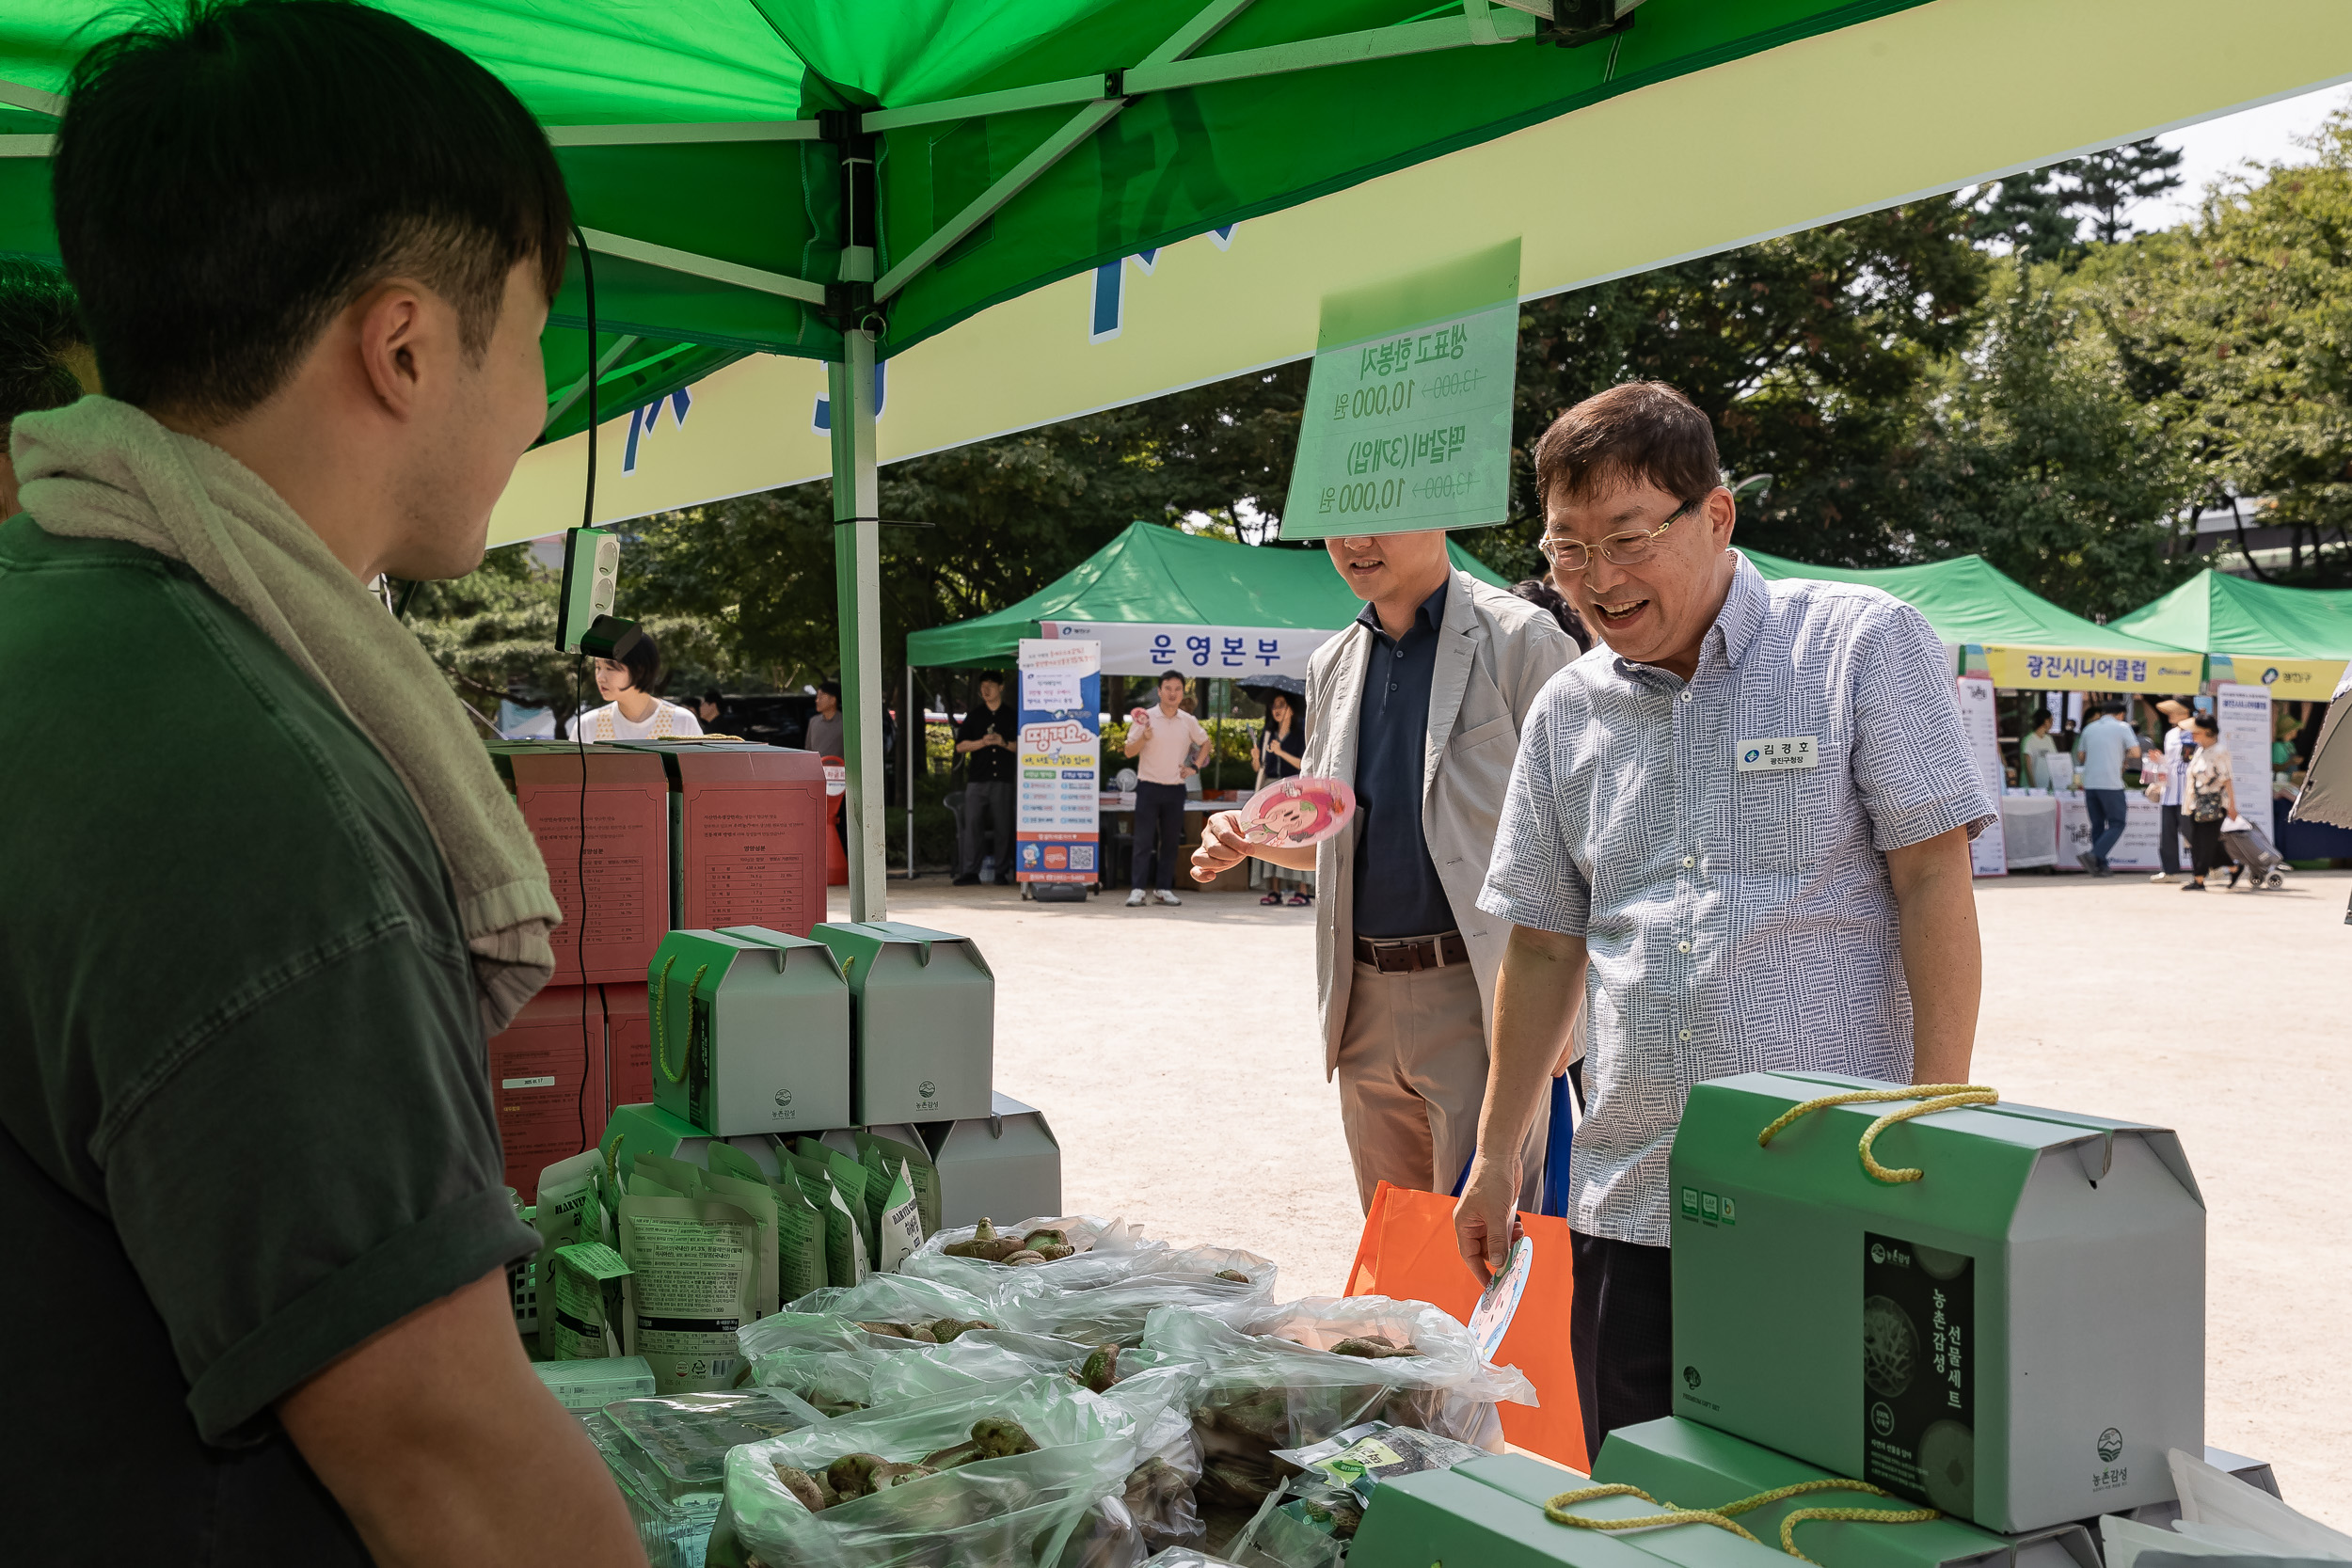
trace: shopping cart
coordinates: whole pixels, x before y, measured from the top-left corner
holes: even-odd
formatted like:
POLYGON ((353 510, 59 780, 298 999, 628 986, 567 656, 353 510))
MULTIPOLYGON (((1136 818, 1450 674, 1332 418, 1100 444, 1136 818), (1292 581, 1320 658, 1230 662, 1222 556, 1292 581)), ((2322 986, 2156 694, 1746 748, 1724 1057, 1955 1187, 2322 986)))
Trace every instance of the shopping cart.
MULTIPOLYGON (((2284 857, 2278 852, 2264 833, 2249 820, 2241 817, 2231 817, 2225 823, 2220 836, 2223 847, 2249 878, 2254 888, 2279 889, 2284 886, 2284 857)), ((2236 882, 2233 872, 2232 885, 2236 882)))

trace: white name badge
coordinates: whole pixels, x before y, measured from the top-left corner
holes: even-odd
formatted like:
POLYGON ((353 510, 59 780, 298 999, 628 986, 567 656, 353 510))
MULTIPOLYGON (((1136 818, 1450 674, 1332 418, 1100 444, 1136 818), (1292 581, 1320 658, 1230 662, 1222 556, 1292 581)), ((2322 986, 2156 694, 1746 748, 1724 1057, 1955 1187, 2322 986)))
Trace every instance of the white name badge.
POLYGON ((1810 769, 1818 766, 1817 737, 1811 736, 1740 740, 1736 743, 1737 767, 1740 772, 1810 769))

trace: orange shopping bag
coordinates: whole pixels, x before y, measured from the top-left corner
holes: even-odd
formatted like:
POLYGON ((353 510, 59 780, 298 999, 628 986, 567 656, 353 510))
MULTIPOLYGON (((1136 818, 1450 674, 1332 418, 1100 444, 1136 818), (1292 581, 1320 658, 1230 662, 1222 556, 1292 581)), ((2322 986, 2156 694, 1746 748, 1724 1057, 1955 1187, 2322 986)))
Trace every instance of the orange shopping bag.
MULTIPOLYGON (((1564 1218, 1521 1212, 1519 1222, 1534 1244, 1532 1272, 1511 1327, 1494 1358, 1497 1364, 1515 1366, 1534 1383, 1542 1402, 1538 1408, 1505 1402, 1500 1408, 1506 1439, 1513 1444, 1583 1472, 1589 1469, 1570 1346, 1569 1315, 1573 1283, 1569 1232, 1564 1218)), ((1383 1180, 1377 1190, 1346 1286, 1348 1295, 1372 1294, 1428 1302, 1467 1323, 1482 1291, 1479 1283, 1457 1250, 1453 1221, 1454 1198, 1445 1195, 1398 1188, 1383 1180)))

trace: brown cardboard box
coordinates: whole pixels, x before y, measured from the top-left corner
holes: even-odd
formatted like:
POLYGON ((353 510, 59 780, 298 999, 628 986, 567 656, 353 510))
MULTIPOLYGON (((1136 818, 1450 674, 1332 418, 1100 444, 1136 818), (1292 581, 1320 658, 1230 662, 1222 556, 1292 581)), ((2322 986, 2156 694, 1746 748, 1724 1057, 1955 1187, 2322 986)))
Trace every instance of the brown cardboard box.
POLYGON ((704 929, 751 925, 805 937, 825 915, 827 810, 824 768, 818 754, 749 742, 631 742, 630 750, 658 755, 669 780, 675 866, 669 925, 675 929, 704 929))
POLYGON ((669 925, 671 871, 669 784, 660 759, 608 745, 501 741, 489 748, 541 849, 564 921, 550 936, 557 963, 551 985, 643 981, 647 964, 669 925), (583 871, 590 898, 585 910, 579 895, 583 871), (582 932, 586 935, 586 963, 581 962, 582 932))
POLYGON ((506 1184, 515 1187, 527 1204, 535 1200, 535 1182, 545 1166, 595 1145, 608 1115, 605 1072, 607 1031, 604 1008, 596 987, 550 986, 526 1005, 506 1029, 487 1044, 489 1079, 505 1160, 506 1184))

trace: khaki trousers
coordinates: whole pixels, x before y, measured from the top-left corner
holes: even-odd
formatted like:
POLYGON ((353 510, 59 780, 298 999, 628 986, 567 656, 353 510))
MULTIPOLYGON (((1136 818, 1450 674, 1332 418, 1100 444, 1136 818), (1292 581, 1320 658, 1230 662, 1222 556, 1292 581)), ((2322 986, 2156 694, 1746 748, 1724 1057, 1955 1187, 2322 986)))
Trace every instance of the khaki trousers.
MULTIPOLYGON (((1368 1212, 1379 1181, 1412 1190, 1452 1194, 1474 1150, 1488 1064, 1482 1002, 1473 969, 1467 963, 1393 974, 1356 962, 1337 1064, 1344 1130, 1364 1210, 1368 1212)), ((1538 1203, 1549 1113, 1545 1096, 1522 1148, 1521 1209, 1534 1212, 1538 1203)))

